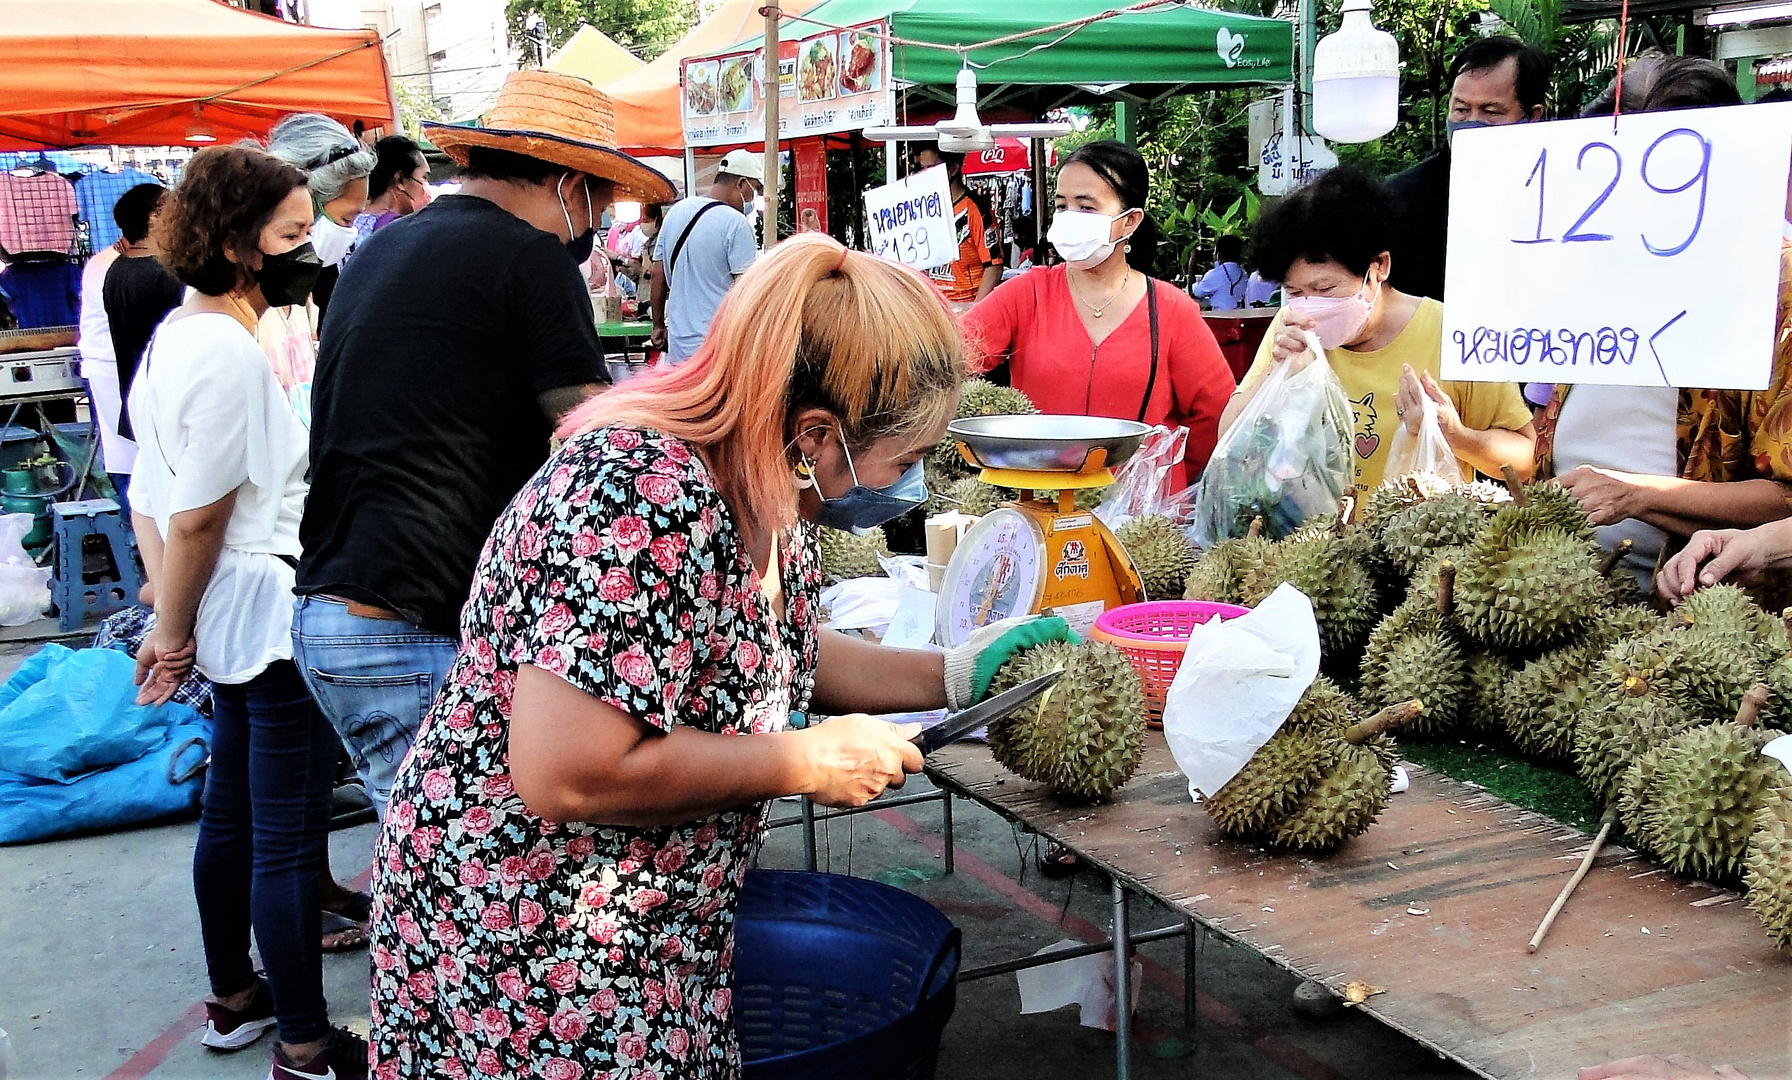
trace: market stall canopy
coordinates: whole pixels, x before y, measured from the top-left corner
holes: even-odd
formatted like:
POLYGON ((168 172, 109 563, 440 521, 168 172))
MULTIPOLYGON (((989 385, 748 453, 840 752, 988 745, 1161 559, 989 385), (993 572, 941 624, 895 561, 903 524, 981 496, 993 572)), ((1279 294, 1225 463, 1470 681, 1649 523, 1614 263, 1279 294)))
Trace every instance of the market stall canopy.
MULTIPOLYGON (((682 60, 688 57, 723 51, 736 41, 761 33, 764 21, 759 11, 765 0, 727 0, 715 12, 664 53, 639 70, 599 87, 612 98, 618 146, 630 154, 682 154, 684 145, 681 121, 679 77, 682 60)), ((783 0, 780 6, 786 13, 803 14, 821 0, 783 0)))
POLYGON ((0 0, 0 148, 189 144, 189 131, 221 142, 265 134, 281 114, 321 111, 352 127, 357 122, 367 128, 395 126, 396 112, 379 37, 373 30, 333 30, 301 26, 234 8, 215 0, 0 0))
POLYGON ((888 20, 896 43, 892 68, 894 78, 950 102, 962 58, 950 48, 1019 35, 1017 40, 971 51, 967 59, 978 68, 986 105, 1001 103, 1020 107, 1036 116, 1063 105, 1120 99, 1149 101, 1194 90, 1292 81, 1293 23, 1190 6, 1172 0, 1090 22, 1075 29, 1048 29, 1127 7, 1126 0, 1034 0, 1014 5, 966 4, 959 0, 826 0, 805 13, 786 8, 780 36, 802 38, 878 20, 888 20))
POLYGON ((580 77, 600 87, 644 67, 645 63, 633 53, 594 27, 585 24, 543 66, 548 71, 580 77))

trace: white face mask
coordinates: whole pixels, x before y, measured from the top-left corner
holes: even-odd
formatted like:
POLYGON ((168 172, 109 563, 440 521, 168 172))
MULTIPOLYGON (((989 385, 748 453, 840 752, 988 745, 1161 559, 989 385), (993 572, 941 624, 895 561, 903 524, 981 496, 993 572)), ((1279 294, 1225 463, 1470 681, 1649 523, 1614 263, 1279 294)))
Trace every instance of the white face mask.
POLYGON ((1069 265, 1078 269, 1089 269, 1104 262, 1111 254, 1116 246, 1130 237, 1130 233, 1118 239, 1110 239, 1112 223, 1126 216, 1130 210, 1112 217, 1089 211, 1060 210, 1055 213, 1046 239, 1069 265))
POLYGON ((355 233, 353 229, 337 223, 326 214, 319 214, 311 230, 310 240, 314 250, 326 266, 337 265, 349 251, 355 240, 355 233))

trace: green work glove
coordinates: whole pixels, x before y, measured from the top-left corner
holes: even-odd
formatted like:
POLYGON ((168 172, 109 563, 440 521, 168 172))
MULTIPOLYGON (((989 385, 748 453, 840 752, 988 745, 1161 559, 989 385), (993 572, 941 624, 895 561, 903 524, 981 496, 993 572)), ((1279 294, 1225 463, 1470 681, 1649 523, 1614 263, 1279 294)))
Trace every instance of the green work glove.
POLYGON ((1076 643, 1078 639, 1064 618, 1031 615, 1005 619, 980 628, 963 644, 947 651, 944 658, 945 685, 949 709, 959 711, 981 700, 987 693, 1000 667, 1020 652, 1048 642, 1076 643))

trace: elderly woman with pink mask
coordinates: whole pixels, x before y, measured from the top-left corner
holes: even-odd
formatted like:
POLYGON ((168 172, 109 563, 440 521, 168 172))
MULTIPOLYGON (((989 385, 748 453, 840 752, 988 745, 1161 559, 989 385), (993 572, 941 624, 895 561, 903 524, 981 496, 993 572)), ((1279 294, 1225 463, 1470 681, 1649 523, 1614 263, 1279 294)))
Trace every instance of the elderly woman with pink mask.
POLYGON ((1347 167, 1331 170, 1263 214, 1253 236, 1255 259, 1265 278, 1279 281, 1288 299, 1267 333, 1253 365, 1222 415, 1221 432, 1229 428, 1275 364, 1310 362, 1305 333, 1315 333, 1352 404, 1355 426, 1352 448, 1356 487, 1364 491, 1380 486, 1397 424, 1416 432, 1425 397, 1435 403, 1443 435, 1468 476, 1471 470, 1497 476, 1508 463, 1527 479, 1532 472, 1536 434, 1529 409, 1515 383, 1439 382, 1443 305, 1436 300, 1404 294, 1385 282, 1392 264, 1388 250, 1396 225, 1389 195, 1380 184, 1362 172, 1347 167))

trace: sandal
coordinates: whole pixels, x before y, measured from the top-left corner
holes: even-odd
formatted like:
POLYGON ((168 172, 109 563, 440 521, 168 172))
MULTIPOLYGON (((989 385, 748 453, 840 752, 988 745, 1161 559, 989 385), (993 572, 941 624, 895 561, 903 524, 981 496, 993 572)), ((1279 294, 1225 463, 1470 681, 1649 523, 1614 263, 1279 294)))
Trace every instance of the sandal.
POLYGON ((321 950, 326 953, 355 951, 366 948, 369 943, 369 929, 366 924, 356 922, 329 911, 323 911, 321 922, 321 950))
POLYGON ((1070 848, 1052 841, 1046 849, 1036 854, 1036 864, 1040 872, 1048 878, 1062 878, 1074 875, 1080 864, 1080 859, 1070 848))

